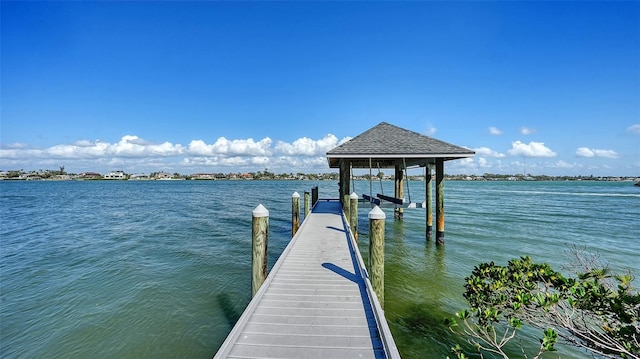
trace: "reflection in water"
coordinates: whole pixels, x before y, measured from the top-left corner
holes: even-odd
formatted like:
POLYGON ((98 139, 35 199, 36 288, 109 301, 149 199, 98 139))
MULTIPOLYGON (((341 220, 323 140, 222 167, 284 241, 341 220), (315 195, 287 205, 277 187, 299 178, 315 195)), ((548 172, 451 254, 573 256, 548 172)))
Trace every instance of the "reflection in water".
POLYGON ((241 316, 241 312, 237 310, 229 295, 226 293, 218 293, 216 297, 218 304, 226 320, 229 325, 230 329, 232 328, 240 317, 241 316))

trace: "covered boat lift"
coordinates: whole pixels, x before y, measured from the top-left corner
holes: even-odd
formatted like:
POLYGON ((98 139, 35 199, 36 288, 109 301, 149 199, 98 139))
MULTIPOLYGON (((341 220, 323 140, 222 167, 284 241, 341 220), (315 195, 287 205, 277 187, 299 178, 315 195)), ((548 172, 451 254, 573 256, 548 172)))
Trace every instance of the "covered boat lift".
POLYGON ((395 217, 401 219, 403 215, 403 208, 426 208, 426 235, 429 240, 432 236, 432 196, 432 170, 435 170, 436 184, 436 192, 435 196, 437 225, 436 230, 436 244, 444 244, 444 161, 473 157, 475 152, 466 148, 454 145, 413 131, 407 130, 385 122, 381 123, 331 150, 326 153, 327 158, 330 168, 338 168, 340 172, 339 181, 339 187, 340 199, 344 206, 351 192, 350 183, 352 169, 369 169, 371 182, 371 172, 373 168, 394 168, 395 188, 393 197, 382 194, 373 195, 371 187, 369 195, 363 194, 363 198, 372 203, 379 204, 390 203, 395 209, 395 217), (417 167, 425 167, 425 190, 426 196, 424 203, 412 203, 404 200, 404 184, 406 169, 417 167))

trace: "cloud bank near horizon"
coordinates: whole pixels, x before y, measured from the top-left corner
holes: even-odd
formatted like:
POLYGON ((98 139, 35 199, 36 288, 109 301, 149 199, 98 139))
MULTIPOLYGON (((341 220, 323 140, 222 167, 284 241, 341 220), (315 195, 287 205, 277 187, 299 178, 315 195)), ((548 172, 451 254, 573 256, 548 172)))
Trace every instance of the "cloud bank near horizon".
POLYGON ((112 143, 100 140, 91 141, 83 140, 70 144, 62 144, 43 149, 31 148, 24 144, 3 145, 0 151, 3 166, 22 166, 31 161, 42 165, 54 165, 71 159, 83 167, 125 166, 147 168, 155 166, 166 167, 165 163, 171 163, 175 167, 209 167, 214 166, 237 167, 275 165, 284 167, 299 166, 306 168, 326 164, 326 152, 350 139, 346 137, 340 140, 334 134, 328 134, 317 140, 306 137, 302 137, 290 143, 282 141, 273 141, 269 136, 257 141, 252 138, 231 140, 221 136, 212 144, 200 139, 191 141, 186 145, 171 142, 155 143, 134 135, 123 135, 118 142, 112 143))
MULTIPOLYGON (((184 145, 167 141, 161 143, 150 141, 136 135, 124 135, 117 142, 81 140, 70 144, 61 144, 46 148, 34 148, 24 144, 0 145, 0 170, 12 170, 24 168, 28 171, 37 169, 56 169, 62 164, 73 172, 123 170, 135 173, 162 171, 186 173, 205 172, 225 172, 246 171, 267 168, 275 172, 295 172, 302 171, 327 172, 326 152, 352 138, 347 136, 341 139, 330 133, 319 139, 303 137, 290 142, 275 140, 269 137, 258 140, 252 138, 240 139, 217 138, 213 143, 197 138, 184 145)), ((519 173, 524 165, 522 159, 528 159, 526 168, 542 172, 590 170, 607 170, 607 164, 583 163, 588 161, 620 159, 622 155, 612 149, 598 149, 585 146, 576 148, 573 157, 583 162, 570 162, 567 155, 554 161, 548 160, 560 155, 543 142, 531 141, 527 143, 518 140, 511 142, 511 148, 501 151, 485 146, 471 149, 476 152, 476 157, 449 162, 447 171, 453 173, 519 173)), ((626 132, 634 136, 640 134, 640 123, 627 127, 626 132)), ((504 131, 491 126, 489 130, 492 135, 502 135, 504 131)), ((640 162, 635 161, 629 168, 633 171, 640 169, 640 162)))

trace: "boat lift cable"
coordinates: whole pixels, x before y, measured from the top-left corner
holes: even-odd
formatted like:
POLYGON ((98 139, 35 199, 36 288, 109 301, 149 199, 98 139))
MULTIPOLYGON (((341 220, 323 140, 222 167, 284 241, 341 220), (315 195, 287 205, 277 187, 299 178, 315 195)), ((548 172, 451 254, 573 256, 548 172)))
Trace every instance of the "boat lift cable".
POLYGON ((369 158, 369 183, 370 191, 369 195, 371 199, 372 196, 372 160, 373 159, 369 158))
POLYGON ((378 172, 378 176, 380 185, 381 193, 382 194, 384 195, 384 193, 382 181, 382 176, 381 174, 379 162, 377 164, 378 172))

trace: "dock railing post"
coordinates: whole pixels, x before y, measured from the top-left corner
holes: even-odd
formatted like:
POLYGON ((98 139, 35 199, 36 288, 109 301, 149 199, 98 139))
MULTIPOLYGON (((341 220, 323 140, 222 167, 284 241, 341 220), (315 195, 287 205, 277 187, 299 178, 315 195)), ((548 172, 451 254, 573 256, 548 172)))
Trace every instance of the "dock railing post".
POLYGON ((318 186, 314 186, 313 188, 312 186, 312 208, 315 205, 318 200, 318 186))
POLYGON ((305 191, 304 194, 304 218, 306 219, 310 211, 311 206, 310 205, 310 193, 307 191, 305 191))
POLYGON ((353 191, 350 196, 350 206, 349 221, 355 241, 357 244, 358 236, 358 195, 353 191))
POLYGON ((268 238, 269 216, 269 212, 261 203, 252 211, 252 298, 256 293, 267 277, 267 252, 268 238))
POLYGON ((300 224, 300 196, 298 192, 294 192, 292 195, 292 237, 294 236, 299 228, 300 224))
POLYGON ((382 308, 384 308, 384 261, 385 223, 386 215, 377 205, 369 212, 370 232, 369 254, 370 270, 370 278, 373 289, 377 296, 382 308))

